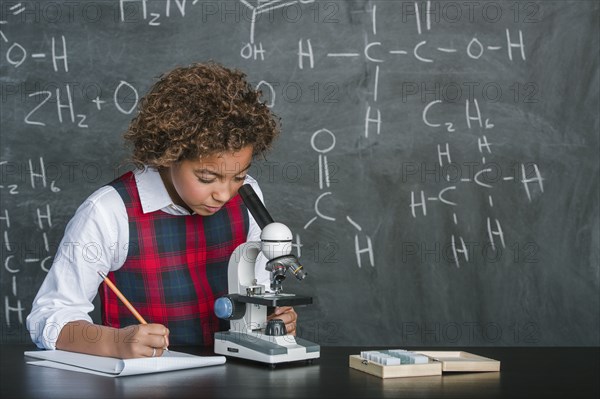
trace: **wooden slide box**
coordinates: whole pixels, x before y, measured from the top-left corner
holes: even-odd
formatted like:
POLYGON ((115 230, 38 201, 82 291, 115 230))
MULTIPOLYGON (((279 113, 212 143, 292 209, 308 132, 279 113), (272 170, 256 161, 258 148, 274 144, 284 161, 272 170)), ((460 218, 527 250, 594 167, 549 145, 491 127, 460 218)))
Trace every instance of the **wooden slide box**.
POLYGON ((424 376, 433 376, 442 374, 442 363, 431 359, 425 364, 410 364, 386 366, 364 359, 359 355, 350 355, 349 367, 383 378, 407 377, 424 376))
POLYGON ((466 352, 460 351, 416 351, 414 352, 430 357, 429 363, 423 364, 410 364, 386 366, 361 358, 360 355, 351 355, 349 361, 349 367, 383 378, 411 377, 424 376, 431 376, 440 375, 444 372, 479 372, 500 371, 500 361, 487 358, 466 352))

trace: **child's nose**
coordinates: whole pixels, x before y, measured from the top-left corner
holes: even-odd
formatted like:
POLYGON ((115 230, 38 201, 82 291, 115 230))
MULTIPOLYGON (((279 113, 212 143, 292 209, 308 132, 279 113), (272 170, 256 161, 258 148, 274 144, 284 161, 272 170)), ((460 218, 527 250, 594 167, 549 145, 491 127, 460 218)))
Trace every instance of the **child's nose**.
POLYGON ((213 194, 213 198, 221 203, 226 203, 228 200, 232 198, 234 191, 234 190, 229 183, 224 183, 220 185, 214 190, 213 194))

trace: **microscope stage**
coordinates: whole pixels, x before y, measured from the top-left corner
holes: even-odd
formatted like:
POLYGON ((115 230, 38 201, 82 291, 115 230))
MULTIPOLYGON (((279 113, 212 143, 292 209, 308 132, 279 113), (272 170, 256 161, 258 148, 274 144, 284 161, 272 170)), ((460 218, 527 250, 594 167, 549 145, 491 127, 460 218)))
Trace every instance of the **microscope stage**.
POLYGON ((240 295, 235 298, 240 302, 249 303, 275 307, 278 306, 289 306, 308 305, 313 303, 312 297, 301 296, 293 294, 283 294, 265 293, 267 294, 248 296, 240 295))

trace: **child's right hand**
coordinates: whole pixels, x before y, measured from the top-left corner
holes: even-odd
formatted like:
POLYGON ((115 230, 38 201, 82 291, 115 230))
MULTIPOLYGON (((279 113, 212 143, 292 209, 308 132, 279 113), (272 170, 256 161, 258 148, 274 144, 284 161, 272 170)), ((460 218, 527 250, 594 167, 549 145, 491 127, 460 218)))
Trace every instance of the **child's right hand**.
POLYGON ((126 327, 119 329, 118 347, 119 357, 123 359, 131 358, 150 357, 160 357, 169 344, 168 336, 170 331, 163 324, 140 324, 126 327))

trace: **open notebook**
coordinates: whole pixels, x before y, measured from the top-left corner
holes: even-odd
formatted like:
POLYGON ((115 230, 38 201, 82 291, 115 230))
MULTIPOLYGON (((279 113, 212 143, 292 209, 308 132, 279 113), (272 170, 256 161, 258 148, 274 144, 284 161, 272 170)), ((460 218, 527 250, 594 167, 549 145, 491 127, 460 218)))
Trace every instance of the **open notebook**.
POLYGON ((28 364, 113 377, 154 373, 225 364, 225 356, 197 356, 174 351, 164 352, 161 357, 128 359, 119 359, 58 350, 48 350, 44 351, 24 351, 25 356, 43 360, 27 361, 28 364))

